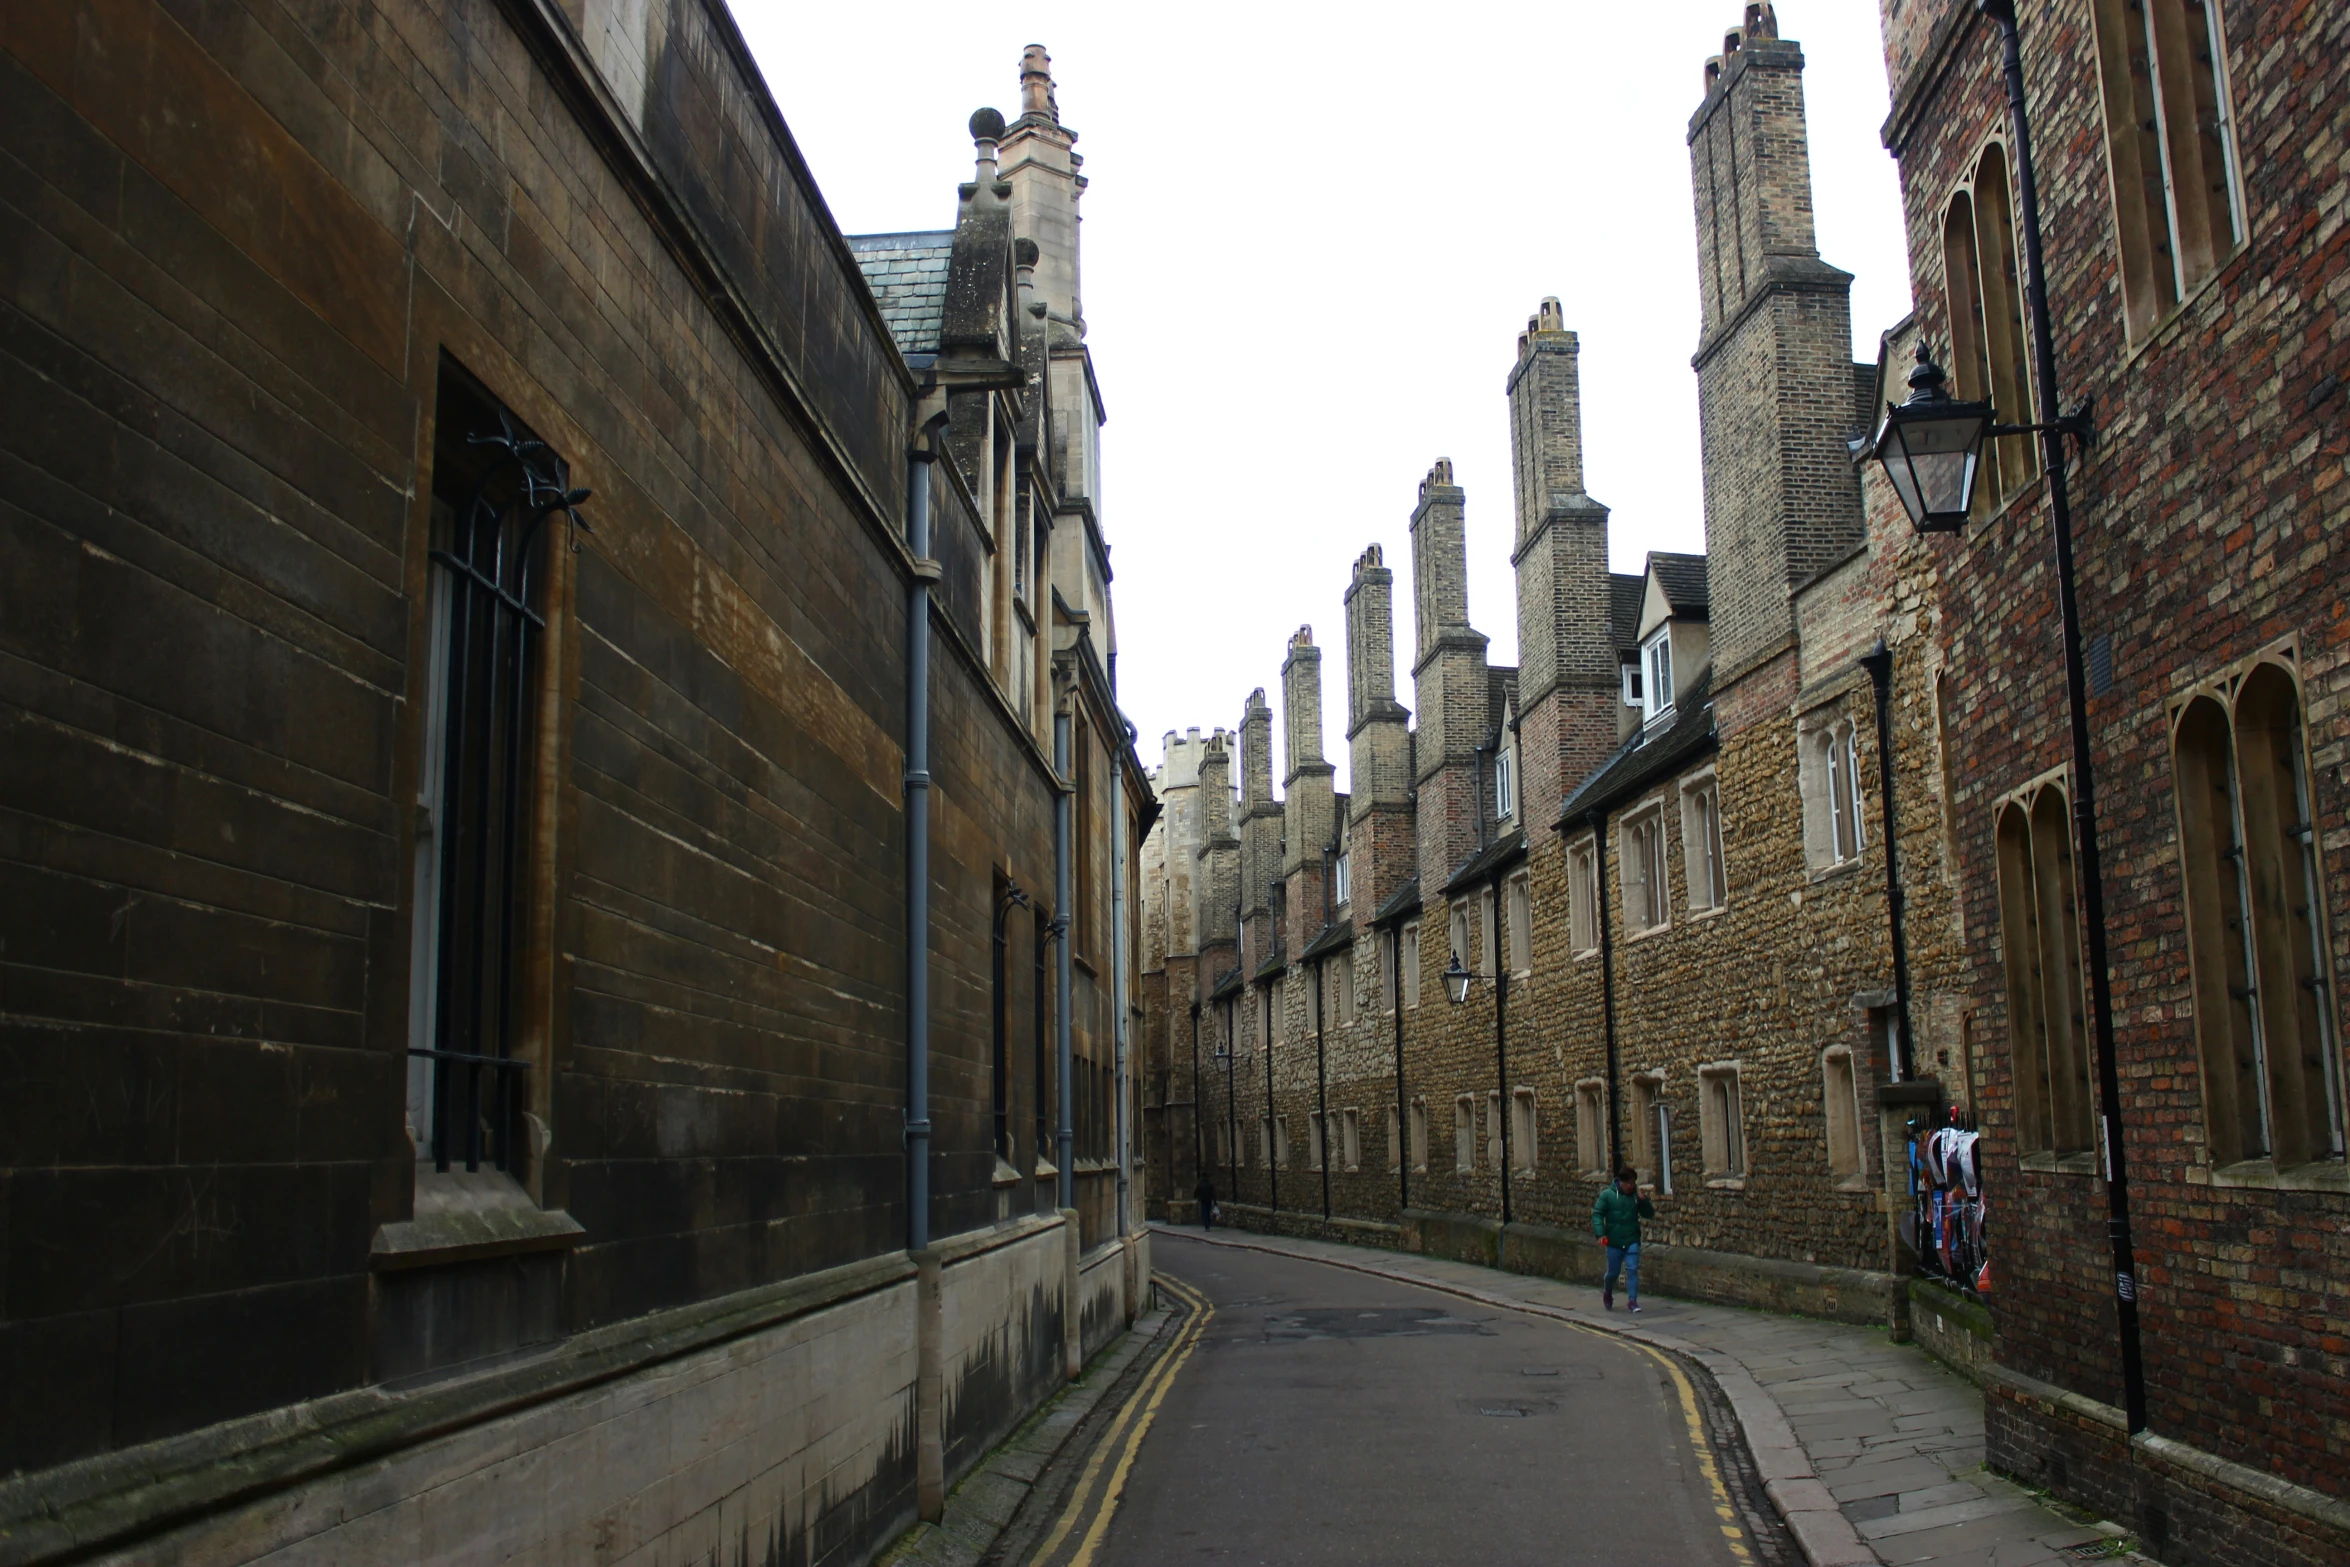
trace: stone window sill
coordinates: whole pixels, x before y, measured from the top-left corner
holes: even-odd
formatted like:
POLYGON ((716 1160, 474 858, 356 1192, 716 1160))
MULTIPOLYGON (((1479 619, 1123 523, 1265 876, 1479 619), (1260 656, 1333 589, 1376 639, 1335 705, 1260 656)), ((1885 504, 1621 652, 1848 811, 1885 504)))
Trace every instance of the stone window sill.
POLYGON ((1018 1185, 1024 1178, 1018 1170, 1000 1157, 996 1158, 991 1184, 998 1188, 1018 1185))
POLYGON ((2030 1172, 2096 1177, 2100 1172, 2100 1165, 2094 1149, 2059 1155, 2048 1150, 2024 1155, 2019 1162, 2020 1169, 2030 1172))
POLYGON ((1808 870, 1807 885, 1816 886, 1847 876, 1855 874, 1861 869, 1866 848, 1861 852, 1844 860, 1825 865, 1812 867, 1808 870))
POLYGON ((1672 928, 1671 921, 1635 931, 1627 931, 1627 942, 1639 942, 1668 933, 1672 928))
POLYGON ((1840 1177, 1836 1183, 1836 1190, 1848 1192, 1864 1192, 1872 1189, 1870 1181, 1865 1172, 1853 1172, 1840 1177))
POLYGON ((2320 1161, 2279 1169, 2271 1159, 2256 1159, 2219 1167, 2189 1166, 2187 1173, 2188 1182, 2220 1188, 2313 1191, 2350 1194, 2350 1167, 2338 1160, 2320 1161))
POLYGON ((1741 1176, 1709 1176, 1704 1183, 1708 1190, 1744 1190, 1747 1184, 1746 1179, 1741 1176))
POLYGON ((539 1209, 521 1187, 499 1171, 439 1172, 424 1166, 417 1171, 413 1217, 379 1226, 371 1242, 370 1267, 376 1271, 393 1271, 453 1264, 503 1256, 568 1249, 585 1239, 584 1227, 562 1210, 539 1209))
POLYGON ((1725 915, 1728 911, 1728 905, 1724 903, 1707 907, 1692 907, 1685 917, 1693 923, 1701 921, 1709 921, 1725 915))

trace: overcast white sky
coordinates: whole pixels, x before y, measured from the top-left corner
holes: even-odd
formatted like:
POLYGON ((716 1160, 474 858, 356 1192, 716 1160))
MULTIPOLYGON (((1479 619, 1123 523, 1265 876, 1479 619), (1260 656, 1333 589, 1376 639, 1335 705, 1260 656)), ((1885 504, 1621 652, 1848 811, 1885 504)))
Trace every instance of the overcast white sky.
MULTIPOLYGON (((1580 339, 1587 488, 1613 509, 1613 565, 1637 571, 1648 549, 1703 549, 1693 349, 1699 324, 1685 124, 1701 98, 1701 66, 1742 13, 1736 0, 1669 0, 1333 8, 1260 3, 811 6, 800 0, 732 0, 737 17, 837 219, 848 233, 949 226, 972 159, 966 119, 981 104, 1016 113, 1018 56, 1030 41, 1051 49, 1062 117, 1085 157, 1083 309, 1106 405, 1104 523, 1112 554, 1121 700, 1153 765, 1165 730, 1235 725, 1251 687, 1274 697, 1286 638, 1309 622, 1325 652, 1325 734, 1345 782, 1343 593, 1355 555, 1376 540, 1397 572, 1398 695, 1410 704, 1409 517, 1419 479, 1445 455, 1469 494, 1470 611, 1497 664, 1516 662, 1505 378, 1527 315, 1554 293, 1580 339)), ((1895 169, 1876 138, 1888 105, 1875 0, 1779 0, 1781 34, 1803 44, 1820 253, 1851 273, 1860 356, 1910 305, 1895 169)))

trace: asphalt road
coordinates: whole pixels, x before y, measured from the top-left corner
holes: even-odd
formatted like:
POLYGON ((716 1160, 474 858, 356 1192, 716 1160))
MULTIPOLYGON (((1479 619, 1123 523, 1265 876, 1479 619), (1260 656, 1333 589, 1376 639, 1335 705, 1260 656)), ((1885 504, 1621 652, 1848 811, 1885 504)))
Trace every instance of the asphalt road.
POLYGON ((1168 1382, 1137 1448, 1093 1560, 1116 1567, 1163 1567, 1173 1563, 1542 1564, 1546 1567, 1746 1567, 1751 1555, 1740 1540, 1690 1395, 1667 1363, 1624 1341, 1313 1262, 1216 1247, 1160 1232, 1153 1263, 1213 1304, 1193 1352, 1168 1382))

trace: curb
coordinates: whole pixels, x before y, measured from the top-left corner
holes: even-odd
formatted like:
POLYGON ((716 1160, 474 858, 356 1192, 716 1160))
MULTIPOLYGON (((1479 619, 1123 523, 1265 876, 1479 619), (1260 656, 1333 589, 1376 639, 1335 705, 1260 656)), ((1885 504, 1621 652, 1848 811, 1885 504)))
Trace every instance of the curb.
POLYGON ((1255 1240, 1232 1240, 1175 1229, 1153 1220, 1151 1229, 1213 1245, 1323 1263, 1505 1309, 1565 1322, 1681 1355, 1699 1364, 1713 1378, 1731 1406, 1768 1493, 1810 1567, 1881 1567, 1882 1558, 1861 1538, 1819 1478, 1778 1402, 1743 1364, 1723 1353, 1637 1327, 1589 1319, 1582 1314, 1367 1262, 1318 1256, 1255 1240))
POLYGON ((1049 1397, 950 1489, 940 1521, 916 1523, 878 1552, 873 1567, 974 1567, 994 1552, 1036 1484, 1130 1368, 1159 1345, 1170 1324, 1181 1320, 1176 1311, 1161 1303, 1138 1316, 1133 1325, 1089 1360, 1078 1378, 1049 1397))

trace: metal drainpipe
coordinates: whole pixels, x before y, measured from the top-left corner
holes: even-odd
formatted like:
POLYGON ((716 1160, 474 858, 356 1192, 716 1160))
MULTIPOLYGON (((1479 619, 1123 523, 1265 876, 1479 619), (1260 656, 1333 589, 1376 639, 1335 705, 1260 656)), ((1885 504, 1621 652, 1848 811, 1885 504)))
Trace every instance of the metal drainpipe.
MULTIPOLYGON (((1113 809, 1112 876, 1112 966, 1115 1118, 1114 1125, 1118 1214, 1116 1233, 1123 1238, 1130 1233, 1130 1202, 1128 1094, 1128 1016, 1126 963, 1129 955, 1126 924, 1126 899, 1125 888, 1126 814, 1122 783, 1124 746, 1113 753, 1108 776, 1113 809)), ((1134 735, 1129 725, 1125 736, 1130 744, 1134 735)))
MULTIPOLYGON (((938 455, 927 438, 908 453, 907 545, 916 562, 907 600, 907 735, 904 776, 907 843, 907 1105, 905 1115, 907 1162, 908 1249, 923 1252, 929 1245, 929 1159, 931 1126, 928 1116, 929 996, 929 685, 931 585, 940 571, 931 558, 930 467, 938 455)), ((940 420, 934 420, 923 435, 932 436, 940 420)))
MULTIPOLYGON (((1194 1171, 1203 1168, 1204 1148, 1199 1121, 1199 1103, 1200 1083, 1198 1050, 1201 1007, 1197 1000, 1189 1004, 1189 1017, 1191 1025, 1191 1077, 1194 1142, 1194 1171)), ((1171 1188, 1169 1195, 1171 1204, 1176 1198, 1171 1188)), ((1169 1183, 1172 1189, 1173 1181, 1171 1174, 1169 1183)))
POLYGON ((1398 1118, 1397 1147, 1399 1170, 1399 1223, 1409 1204, 1409 1165, 1411 1152, 1404 1069, 1404 978, 1402 966, 1401 923, 1391 932, 1392 962, 1395 975, 1395 1056, 1398 1118))
POLYGON ((1621 1079, 1612 965, 1612 933, 1606 886, 1605 810, 1593 809, 1585 818, 1595 834, 1595 902, 1602 963, 1604 1036, 1608 1087, 1608 1137, 1612 1160, 1607 1175, 1611 1185, 1615 1170, 1624 1167, 1620 1124, 1621 1079))
POLYGON ((1331 1217, 1330 1170, 1332 1161, 1331 1130, 1327 1114, 1326 1083, 1326 1058, 1323 959, 1316 959, 1312 969, 1315 989, 1315 1027, 1316 1031, 1318 1147, 1321 1177, 1323 1217, 1327 1224, 1331 1217))
POLYGON ((1054 716, 1054 763, 1059 779, 1055 802, 1056 914, 1059 942, 1056 958, 1056 1056, 1058 1099, 1057 1156, 1057 1207, 1074 1209, 1072 1062, 1072 933, 1073 929, 1072 806, 1072 720, 1065 710, 1054 716))
POLYGON ((1227 1000, 1225 1004, 1225 1062, 1227 1071, 1226 1098, 1228 1121, 1228 1195, 1236 1202, 1240 1200, 1237 1172, 1237 1112, 1235 1078, 1237 1051, 1236 1026, 1237 1000, 1227 1000))
POLYGON ((1898 869, 1896 801, 1891 708, 1892 653, 1881 639, 1861 661, 1870 674, 1874 688, 1885 843, 1885 874, 1900 1037, 1888 1065, 1897 1081, 1916 1077, 1908 953, 1906 943, 1906 901, 1898 869))

